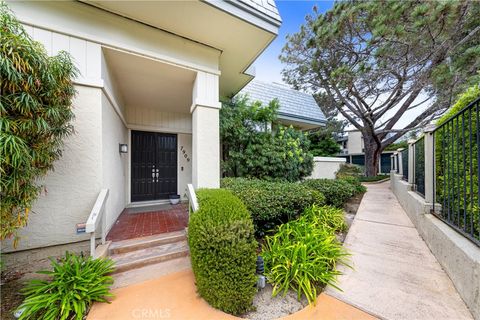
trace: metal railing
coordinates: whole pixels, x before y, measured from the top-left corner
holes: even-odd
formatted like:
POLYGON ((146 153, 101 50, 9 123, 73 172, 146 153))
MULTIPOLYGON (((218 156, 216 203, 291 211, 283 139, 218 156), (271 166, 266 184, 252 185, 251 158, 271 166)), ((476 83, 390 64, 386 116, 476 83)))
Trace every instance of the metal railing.
POLYGON ((108 189, 102 189, 98 196, 87 221, 85 227, 85 232, 90 234, 90 255, 95 258, 96 240, 96 230, 100 221, 102 222, 101 229, 101 243, 105 245, 106 237, 106 219, 104 214, 106 201, 108 197, 109 191, 108 189))
POLYGON ((402 172, 402 179, 408 181, 408 159, 408 148, 401 151, 402 172))
POLYGON ((437 127, 434 132, 434 177, 435 181, 433 195, 435 202, 440 204, 443 209, 440 210, 434 206, 433 213, 448 224, 478 245, 480 245, 480 145, 480 97, 452 117, 437 127))
POLYGON ((425 154, 424 145, 425 141, 424 137, 420 137, 413 145, 414 162, 413 165, 413 174, 414 180, 413 189, 419 194, 425 197, 425 154))

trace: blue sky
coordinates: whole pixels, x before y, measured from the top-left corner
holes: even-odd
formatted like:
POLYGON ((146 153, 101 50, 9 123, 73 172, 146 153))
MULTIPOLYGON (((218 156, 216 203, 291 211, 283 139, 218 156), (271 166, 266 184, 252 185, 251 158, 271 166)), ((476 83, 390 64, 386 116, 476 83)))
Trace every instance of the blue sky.
POLYGON ((312 8, 316 5, 319 12, 325 12, 333 6, 333 1, 287 1, 277 0, 276 4, 282 18, 283 22, 277 37, 255 62, 256 72, 256 79, 268 82, 273 82, 282 83, 281 75, 282 65, 278 58, 286 41, 285 39, 286 35, 296 33, 305 20, 305 16, 313 12, 312 8))

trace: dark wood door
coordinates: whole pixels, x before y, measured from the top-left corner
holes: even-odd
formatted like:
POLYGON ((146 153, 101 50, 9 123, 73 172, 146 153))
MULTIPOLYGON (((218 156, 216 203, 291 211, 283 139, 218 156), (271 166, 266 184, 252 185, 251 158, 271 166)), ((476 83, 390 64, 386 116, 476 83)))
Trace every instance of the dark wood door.
POLYGON ((167 199, 171 195, 177 194, 177 136, 173 134, 156 133, 150 132, 132 131, 132 137, 131 142, 132 146, 131 167, 131 201, 145 201, 161 199, 167 199))

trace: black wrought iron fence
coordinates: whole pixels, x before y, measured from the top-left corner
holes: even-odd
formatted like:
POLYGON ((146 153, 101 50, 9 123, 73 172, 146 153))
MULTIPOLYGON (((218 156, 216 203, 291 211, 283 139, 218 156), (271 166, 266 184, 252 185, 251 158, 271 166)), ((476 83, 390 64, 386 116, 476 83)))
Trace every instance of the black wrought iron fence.
POLYGON ((441 204, 442 210, 434 209, 434 214, 480 246, 480 166, 480 121, 480 98, 470 104, 458 113, 437 127, 434 133, 435 159, 435 187, 434 196, 435 202, 441 204))
POLYGON ((409 152, 408 154, 408 149, 405 149, 401 151, 402 173, 402 179, 408 181, 408 171, 409 173, 408 166, 408 158, 409 152))
POLYGON ((414 156, 414 190, 425 198, 425 149, 424 145, 425 141, 424 137, 422 137, 416 141, 413 146, 414 156))

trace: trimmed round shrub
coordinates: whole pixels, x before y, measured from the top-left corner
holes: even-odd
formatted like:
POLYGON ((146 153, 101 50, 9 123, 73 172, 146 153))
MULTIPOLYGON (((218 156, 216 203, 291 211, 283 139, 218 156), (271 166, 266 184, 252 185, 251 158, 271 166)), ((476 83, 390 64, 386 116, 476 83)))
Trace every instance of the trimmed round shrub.
POLYGON ((278 225, 296 218, 302 213, 305 208, 315 204, 320 206, 325 204, 325 198, 322 193, 300 183, 280 182, 274 182, 254 179, 234 178, 224 178, 221 183, 222 187, 230 190, 241 199, 251 214, 254 222, 256 231, 258 236, 263 236, 267 231, 271 230, 278 225))
POLYGON ((302 182, 303 185, 314 190, 321 192, 325 197, 327 205, 331 205, 340 208, 344 205, 344 203, 356 193, 356 189, 353 185, 346 181, 341 179, 310 179, 302 182))
POLYGON ((220 189, 205 189, 197 191, 200 209, 196 212, 192 213, 190 217, 188 232, 188 239, 193 271, 195 276, 198 293, 212 306, 225 312, 235 315, 241 314, 251 309, 256 290, 255 286, 256 282, 256 251, 257 245, 254 235, 254 229, 251 217, 243 203, 228 190, 220 189))

